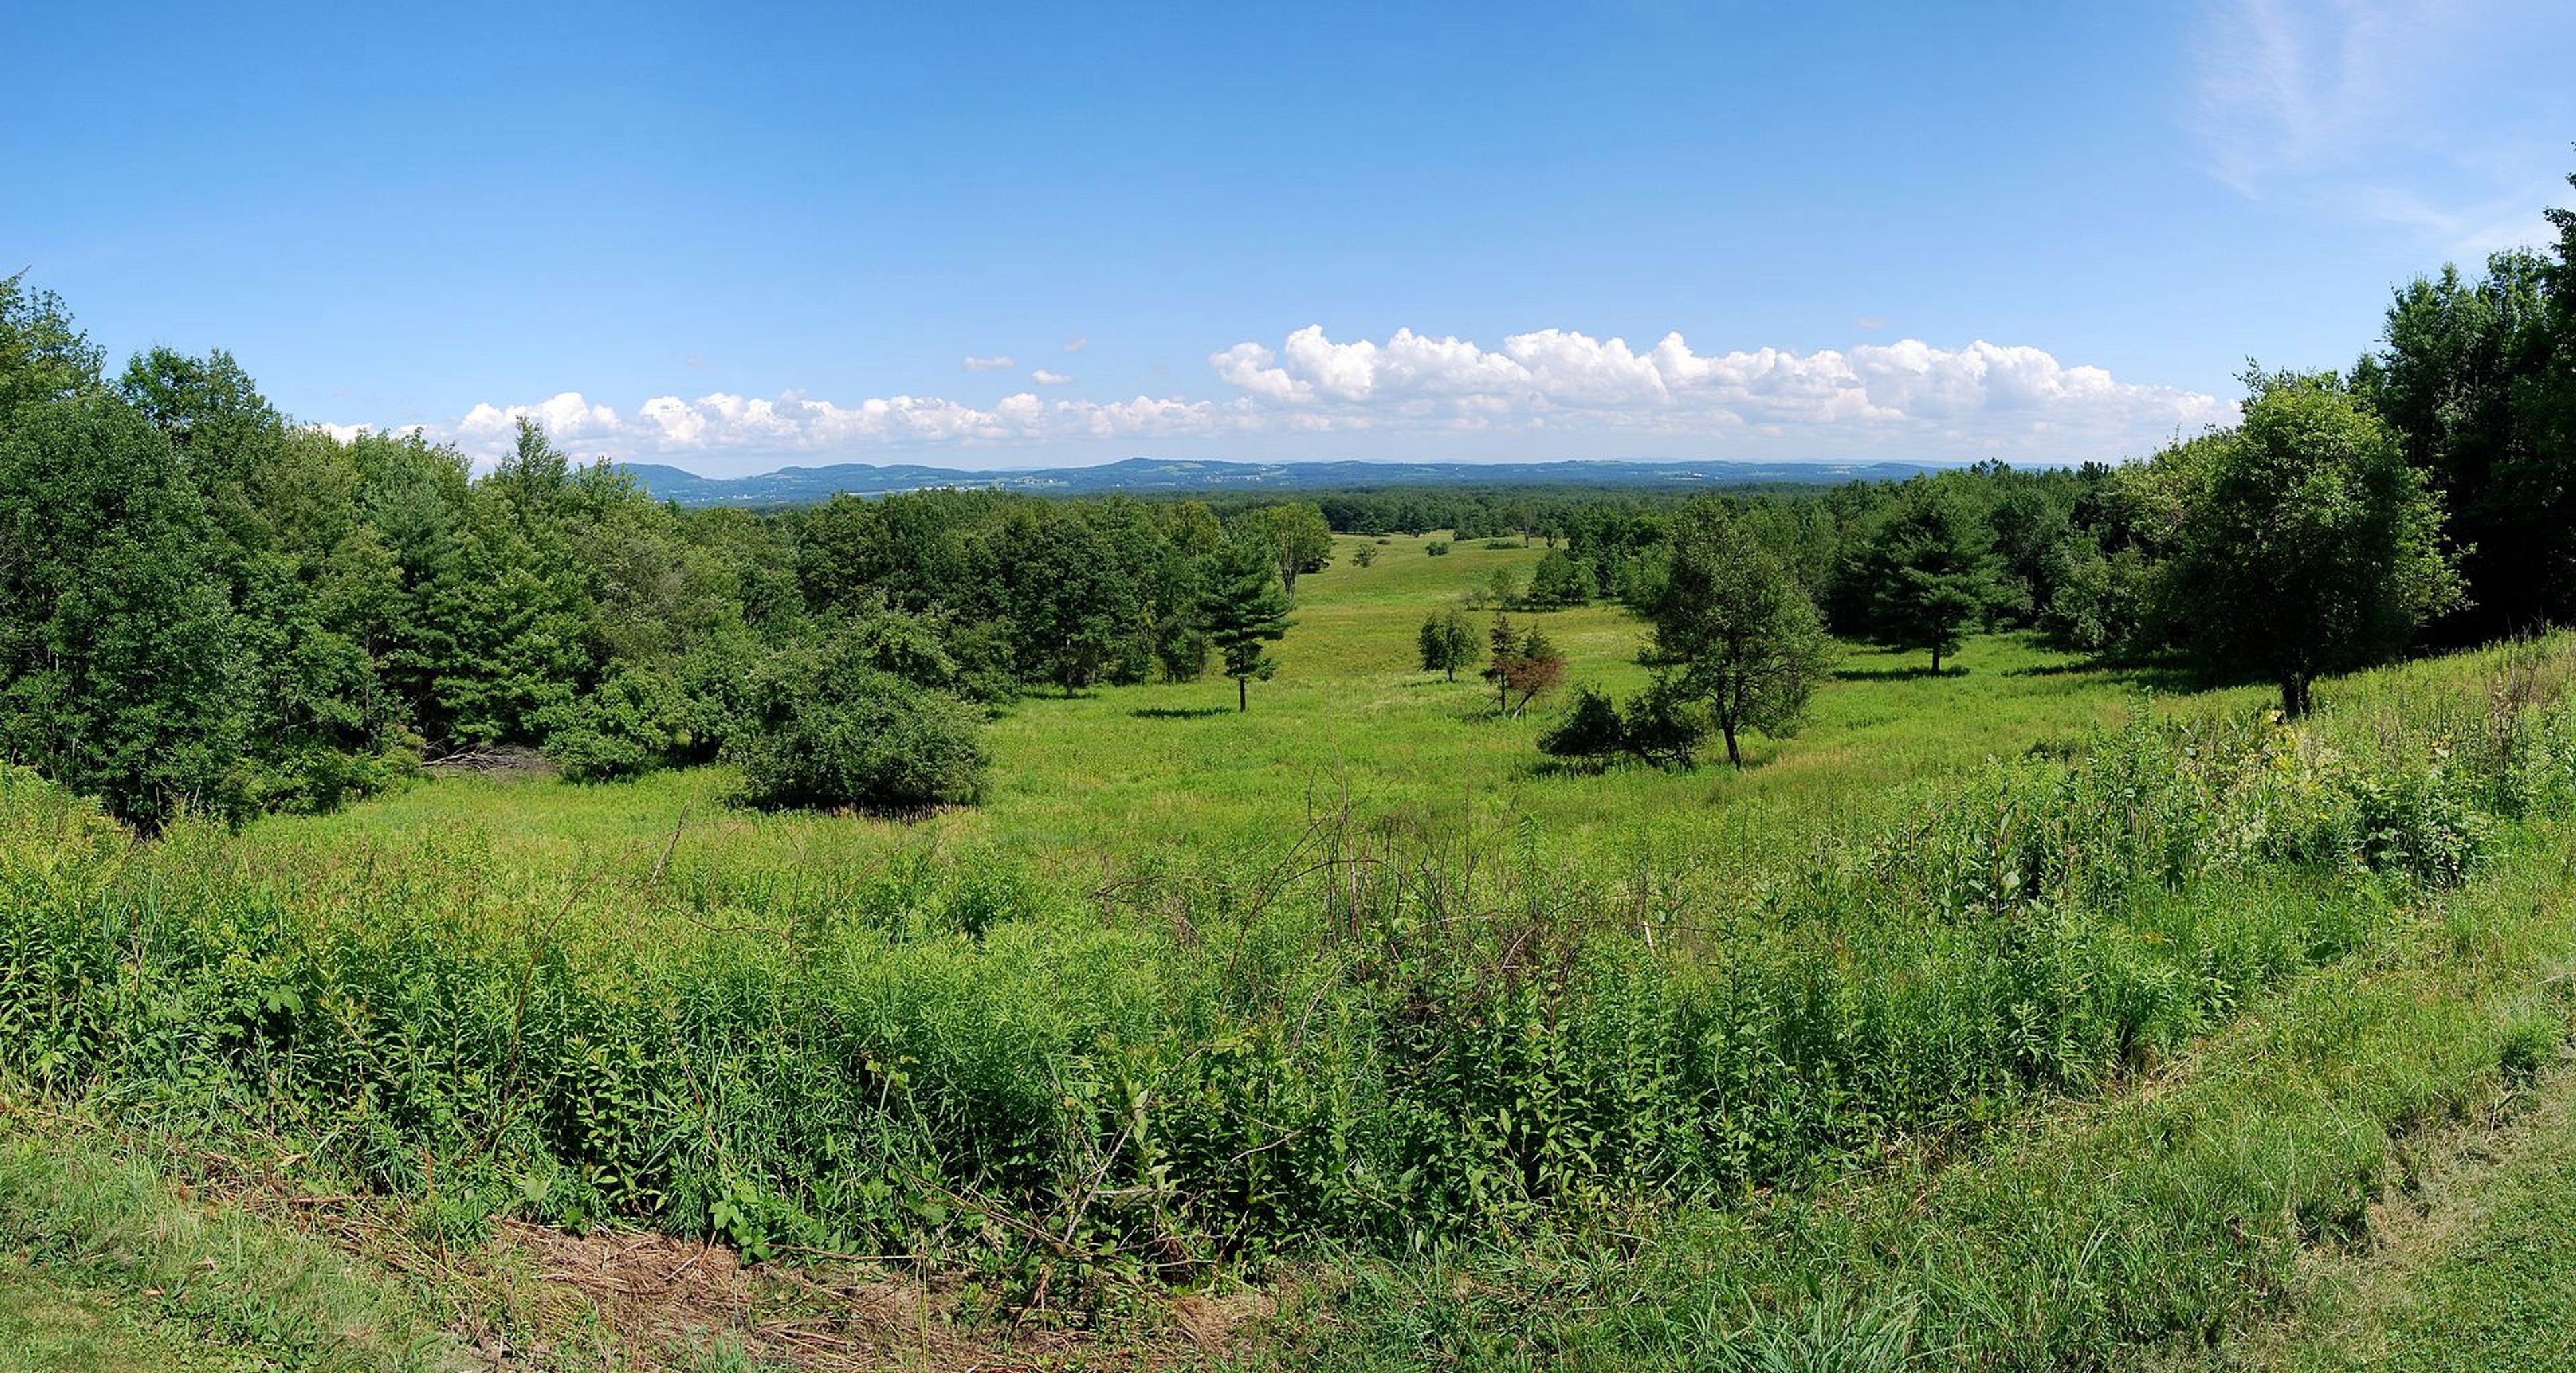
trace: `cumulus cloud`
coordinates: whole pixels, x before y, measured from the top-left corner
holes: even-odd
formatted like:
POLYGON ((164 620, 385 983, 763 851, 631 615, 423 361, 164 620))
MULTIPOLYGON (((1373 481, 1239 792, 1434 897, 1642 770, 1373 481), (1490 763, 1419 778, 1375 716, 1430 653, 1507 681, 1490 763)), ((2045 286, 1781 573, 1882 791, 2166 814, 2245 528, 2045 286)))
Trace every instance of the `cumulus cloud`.
POLYGON ((961 369, 971 372, 977 372, 997 370, 1009 370, 1016 366, 1015 360, 1006 354, 992 356, 969 356, 961 361, 961 369))
POLYGON ((1312 325, 1290 335, 1278 349, 1247 341, 1210 355, 1218 378, 1263 408, 1339 423, 1409 422, 1431 426, 1631 429, 1679 434, 1722 433, 1747 426, 1845 432, 1857 440, 1913 436, 1929 443, 1982 436, 2000 448, 2043 432, 2135 452, 2169 435, 2232 419, 2233 406, 2201 392, 2118 381, 2099 367, 2064 365, 2044 350, 1977 341, 1953 350, 1915 340, 1801 354, 1772 348, 1701 355, 1677 332, 1640 351, 1621 339, 1552 329, 1512 335, 1490 350, 1469 341, 1400 330, 1386 341, 1337 342, 1312 325))
MULTIPOLYGON (((531 419, 576 455, 626 458, 864 456, 879 449, 981 447, 1374 433, 1476 442, 1518 433, 1517 451, 1550 451, 1560 442, 1599 446, 1651 435, 1659 448, 1699 447, 1715 456, 1885 456, 2073 461, 2145 453, 2178 434, 2233 420, 2235 406, 2205 393, 2117 379, 2101 367, 2066 364, 2042 349, 1977 341, 1949 349, 1915 339, 1806 353, 1769 348, 1703 354, 1674 332, 1647 346, 1548 328, 1504 337, 1497 347, 1403 329, 1384 339, 1338 340, 1312 325, 1271 344, 1242 341, 1207 357, 1222 398, 1150 397, 1104 400, 1018 392, 987 405, 903 394, 844 403, 790 391, 766 397, 724 392, 654 396, 625 411, 569 390, 530 404, 478 404, 452 426, 429 430, 486 461, 509 448, 519 418, 531 419)), ((1072 378, 1040 368, 1030 375, 1036 386, 1068 386, 1072 378)))
POLYGON ((396 438, 427 432, 427 426, 418 423, 390 426, 379 426, 365 423, 353 424, 338 424, 325 422, 312 425, 341 443, 350 442, 363 434, 382 433, 396 438))

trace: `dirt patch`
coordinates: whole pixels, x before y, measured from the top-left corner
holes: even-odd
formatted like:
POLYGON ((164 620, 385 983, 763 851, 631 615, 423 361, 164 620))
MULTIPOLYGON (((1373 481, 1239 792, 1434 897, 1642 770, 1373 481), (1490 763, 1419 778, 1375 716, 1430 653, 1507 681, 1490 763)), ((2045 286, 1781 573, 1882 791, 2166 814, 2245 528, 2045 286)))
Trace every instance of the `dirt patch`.
POLYGON ((517 1222, 504 1222, 503 1238, 529 1253, 536 1280, 571 1287, 588 1299, 606 1323, 637 1348, 660 1348, 682 1343, 698 1344, 745 1327, 752 1308, 751 1286, 731 1250, 648 1233, 605 1233, 578 1235, 517 1222))
POLYGON ((1150 1370, 1198 1364, 1231 1348, 1239 1330, 1276 1315, 1278 1302, 1260 1290, 1146 1296, 1115 1332, 1062 1328, 965 1316, 955 1279, 925 1279, 873 1263, 830 1261, 807 1264, 746 1265, 722 1246, 641 1233, 574 1234, 510 1221, 500 1239, 529 1258, 538 1281, 578 1292, 615 1336, 620 1350, 646 1367, 665 1359, 686 1363, 690 1353, 722 1340, 757 1358, 820 1371, 896 1369, 996 1373, 1081 1366, 1150 1370))
POLYGON ((516 745, 500 745, 488 748, 460 750, 424 760, 422 766, 433 774, 473 774, 499 776, 550 774, 558 769, 540 750, 516 745))

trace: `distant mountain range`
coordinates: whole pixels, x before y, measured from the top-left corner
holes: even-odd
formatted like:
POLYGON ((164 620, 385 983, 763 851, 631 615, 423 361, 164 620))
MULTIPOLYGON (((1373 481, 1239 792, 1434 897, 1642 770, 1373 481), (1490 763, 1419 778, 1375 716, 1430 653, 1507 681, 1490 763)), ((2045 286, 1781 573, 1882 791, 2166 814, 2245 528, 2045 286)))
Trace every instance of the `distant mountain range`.
POLYGON ((916 465, 837 464, 813 468, 793 467, 742 478, 707 478, 664 464, 621 464, 655 497, 688 506, 738 505, 763 506, 815 503, 843 493, 869 496, 940 487, 977 487, 1056 495, 1213 492, 1253 489, 1313 490, 1446 485, 1559 485, 1685 487, 1733 487, 1776 484, 1836 484, 1856 480, 1901 479, 1934 469, 1926 465, 1894 462, 1706 462, 1599 460, 1507 463, 1417 463, 1350 461, 1269 463, 1132 458, 1096 466, 1000 471, 959 470, 916 465))

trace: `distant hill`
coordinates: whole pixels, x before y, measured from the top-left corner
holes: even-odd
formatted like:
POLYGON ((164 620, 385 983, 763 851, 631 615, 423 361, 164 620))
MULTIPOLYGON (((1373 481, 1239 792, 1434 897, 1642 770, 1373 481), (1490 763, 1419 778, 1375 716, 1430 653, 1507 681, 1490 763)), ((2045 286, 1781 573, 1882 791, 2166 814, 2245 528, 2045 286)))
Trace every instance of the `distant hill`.
POLYGON ((1007 471, 960 470, 916 465, 837 464, 813 468, 790 467, 752 477, 705 478, 665 464, 622 464, 654 497, 689 505, 793 505, 819 502, 837 494, 880 495, 942 486, 979 487, 1058 495, 1209 492, 1250 489, 1311 490, 1450 485, 1566 485, 1659 487, 1833 484, 1856 480, 1903 479, 1932 469, 1926 465, 1894 462, 1699 462, 1608 460, 1503 463, 1305 462, 1274 463, 1133 458, 1096 466, 1007 471))

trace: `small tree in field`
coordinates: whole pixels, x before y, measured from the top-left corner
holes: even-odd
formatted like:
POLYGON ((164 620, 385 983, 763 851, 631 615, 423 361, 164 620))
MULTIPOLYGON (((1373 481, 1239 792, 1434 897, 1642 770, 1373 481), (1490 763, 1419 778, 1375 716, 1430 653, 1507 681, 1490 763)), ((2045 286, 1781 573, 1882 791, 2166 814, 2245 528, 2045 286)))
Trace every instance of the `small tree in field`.
POLYGON ((1480 657, 1479 638, 1465 617, 1454 609, 1433 614, 1425 620, 1417 636, 1423 670, 1443 672, 1449 681, 1455 681, 1459 669, 1474 666, 1480 657))
POLYGON ((1869 553, 1872 588, 1871 622, 1875 637, 1891 647, 1929 650, 1934 673, 1997 601, 2001 590, 1989 539, 1976 518, 1947 495, 1927 486, 1909 487, 1902 506, 1879 533, 1869 553))
POLYGON ((1561 549, 1553 549, 1544 556, 1535 569, 1522 602, 1533 609, 1547 609, 1578 606, 1589 604, 1592 593, 1592 578, 1588 571, 1561 549))
POLYGON ((1377 551, 1374 545, 1362 544, 1354 550, 1353 559, 1356 566, 1363 569, 1372 567, 1377 557, 1377 551))
POLYGON ((1283 591, 1293 595, 1297 577, 1302 573, 1318 571, 1328 564, 1334 546, 1330 526, 1319 507, 1310 503, 1294 503, 1267 507, 1255 514, 1272 544, 1283 591))
POLYGON ((1677 691, 1670 676, 1659 676, 1650 687, 1623 706, 1595 688, 1583 687, 1573 708, 1537 741, 1540 750, 1553 756, 1577 760, 1597 769, 1626 756, 1660 767, 1690 768, 1708 729, 1698 704, 1677 691))
POLYGON ((2170 571, 2175 604, 2189 608, 2196 648, 2220 666, 2263 670, 2279 685, 2284 713, 2296 717, 2310 709, 2315 676, 2365 666, 2398 652, 2421 624, 2461 603, 2461 584, 2441 542, 2444 508, 2420 471, 2407 463, 2390 429, 2332 375, 2282 374, 2249 376, 2253 390, 2241 427, 2174 451, 2158 461, 2182 488, 2182 546, 2170 571))
POLYGON ((1223 658, 1225 675, 1238 682, 1238 712, 1248 710, 1248 680, 1269 680, 1276 672, 1276 661, 1267 654, 1264 645, 1282 638, 1290 624, 1286 591, 1281 584, 1275 546, 1260 535, 1246 534, 1229 539, 1217 552, 1209 572, 1201 606, 1209 639, 1223 658))
POLYGON ((1489 634, 1492 660, 1483 675, 1498 686, 1498 706, 1505 714, 1521 715, 1535 696, 1564 682, 1566 658, 1535 628, 1522 635, 1504 615, 1498 613, 1489 634))
POLYGON ((1802 723, 1813 688, 1827 672, 1831 648, 1811 599, 1786 566, 1747 532, 1710 509, 1698 512, 1678 531, 1665 583, 1644 609, 1655 630, 1649 658, 1671 668, 1670 688, 1684 699, 1702 702, 1724 739, 1730 764, 1742 768, 1739 733, 1749 729, 1784 738, 1802 723))

